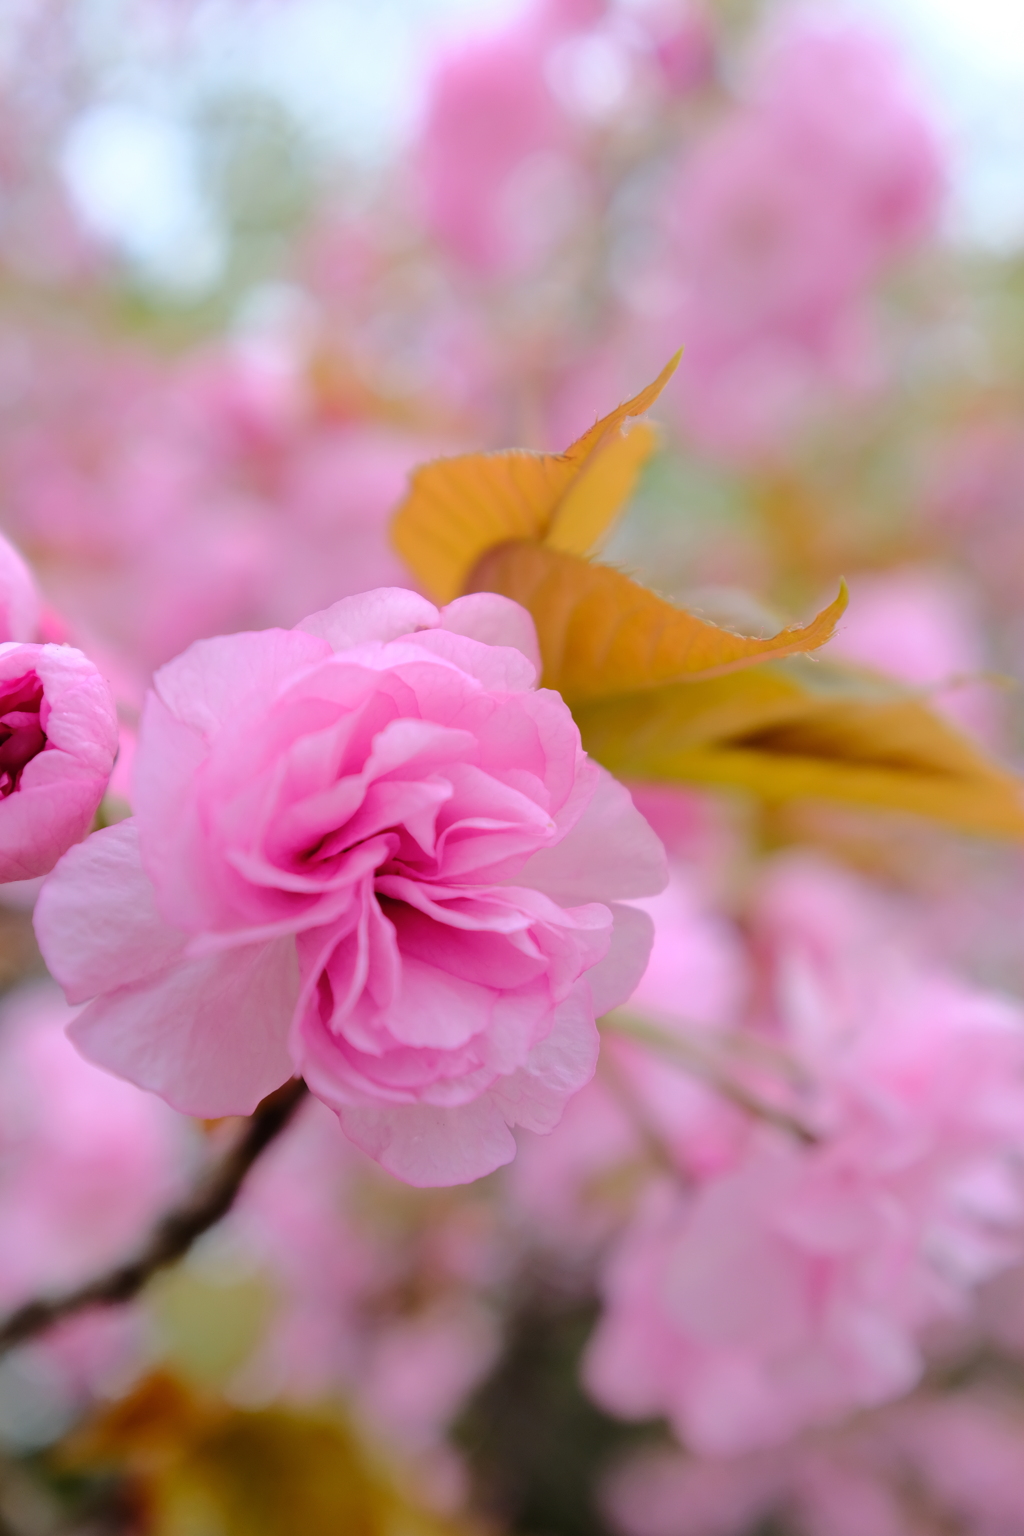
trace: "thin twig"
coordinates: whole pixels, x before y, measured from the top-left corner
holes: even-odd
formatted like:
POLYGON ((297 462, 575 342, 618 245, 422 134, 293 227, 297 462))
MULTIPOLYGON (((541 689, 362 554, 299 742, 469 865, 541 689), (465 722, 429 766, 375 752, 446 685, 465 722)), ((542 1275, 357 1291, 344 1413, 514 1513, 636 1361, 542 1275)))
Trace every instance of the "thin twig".
POLYGON ((639 1094, 609 1053, 602 1051, 598 1063, 598 1074, 617 1101, 652 1162, 658 1170, 669 1175, 678 1182, 684 1182, 682 1171, 660 1131, 655 1128, 639 1094))
POLYGON ((252 1165, 268 1145, 285 1129, 307 1091, 303 1080, 293 1079, 263 1101, 246 1123, 238 1139, 225 1155, 206 1170, 185 1200, 157 1223, 137 1256, 77 1288, 53 1298, 37 1298, 24 1303, 0 1327, 0 1354, 86 1308, 113 1306, 133 1299, 155 1273, 182 1258, 195 1241, 229 1211, 252 1165))
POLYGON ((674 1061, 679 1067, 704 1081, 718 1093, 753 1117, 774 1125, 807 1145, 816 1145, 819 1139, 816 1133, 795 1116, 765 1100, 727 1074, 720 1063, 695 1041, 669 1032, 636 1017, 616 1011, 605 1016, 601 1021, 601 1028, 647 1046, 674 1061))

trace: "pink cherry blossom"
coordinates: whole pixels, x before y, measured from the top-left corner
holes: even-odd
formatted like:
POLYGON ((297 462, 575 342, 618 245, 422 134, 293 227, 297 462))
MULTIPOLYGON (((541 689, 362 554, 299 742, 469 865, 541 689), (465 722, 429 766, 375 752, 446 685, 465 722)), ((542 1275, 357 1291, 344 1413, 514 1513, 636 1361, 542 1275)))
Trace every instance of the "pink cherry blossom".
POLYGON ((661 1448, 642 1452, 615 1468, 606 1482, 604 1502, 613 1527, 625 1536, 741 1536, 782 1520, 798 1536, 934 1536, 953 1530, 975 1536, 1020 1536, 1024 1531, 1024 1479, 1021 1456, 1024 1425, 1018 1402, 1007 1391, 975 1388, 940 1396, 927 1396, 863 1418, 825 1436, 807 1437, 789 1447, 728 1459, 704 1459, 661 1448))
POLYGON ((466 266, 485 275, 520 272, 546 257, 577 211, 583 189, 575 161, 571 119, 552 89, 546 65, 559 35, 588 20, 594 7, 566 7, 541 1, 506 28, 462 43, 441 57, 435 65, 417 152, 417 181, 427 222, 448 251, 466 266))
MULTIPOLYGON (((45 592, 67 621, 68 634, 17 632, 6 639, 70 638, 117 678, 118 700, 140 703, 152 671, 197 638, 234 630, 293 624, 304 614, 364 587, 401 583, 405 573, 385 538, 386 521, 414 464, 439 451, 435 437, 342 416, 320 397, 300 342, 259 350, 223 345, 170 362, 125 346, 73 344, 66 336, 32 332, 14 338, 0 334, 0 389, 17 403, 0 418, 0 471, 4 485, 3 528, 29 550, 45 592)), ((0 558, 0 601, 6 587, 0 558)))
POLYGON ((758 1090, 795 1110, 818 1138, 809 1145, 768 1124, 755 1125, 735 1144, 731 1162, 685 1190, 665 1181, 651 1188, 608 1267, 606 1312, 590 1349, 586 1377, 601 1402, 628 1417, 666 1413, 687 1443, 707 1453, 732 1453, 788 1438, 806 1425, 887 1400, 911 1387, 921 1370, 920 1333, 927 1324, 961 1310, 973 1285, 1014 1261, 1024 1243, 1024 1198, 1017 1172, 1024 1141, 1024 1016, 1006 1000, 967 987, 900 944, 892 913, 836 870, 798 860, 780 865, 766 889, 754 937, 768 965, 769 1009, 752 1038, 789 1054, 791 1083, 774 1082, 766 1066, 753 1078, 758 1090))
POLYGON ((438 609, 409 591, 386 589, 336 603, 292 631, 273 630, 199 642, 158 673, 143 716, 135 764, 134 818, 96 834, 64 860, 40 897, 36 930, 50 968, 73 1000, 96 999, 72 1028, 86 1056, 197 1115, 244 1113, 296 1071, 336 1113, 347 1135, 398 1176, 417 1184, 463 1183, 507 1162, 515 1154, 510 1124, 548 1130, 593 1071, 598 1046, 594 1017, 627 997, 646 963, 652 925, 646 915, 620 903, 663 885, 664 852, 623 788, 585 757, 570 713, 556 693, 534 689, 536 641, 528 614, 506 599, 479 594, 438 609))
POLYGON ((117 725, 112 690, 83 653, 68 646, 11 643, 0 644, 0 881, 21 881, 47 873, 66 850, 86 834, 105 792, 117 748, 117 725))
MULTIPOLYGON (((613 1175, 624 1167, 640 1167, 649 1156, 651 1137, 659 1138, 685 1169, 705 1171, 732 1152, 740 1116, 682 1066, 657 1055, 612 1030, 603 1042, 601 1072, 569 1105, 558 1127, 547 1137, 519 1134, 519 1154, 509 1176, 509 1197, 533 1238, 564 1261, 587 1253, 621 1221, 623 1186, 613 1175)), ((666 891, 638 903, 654 920, 654 941, 647 969, 628 1001, 628 1013, 656 1024, 667 1033, 713 1038, 737 1017, 747 967, 737 936, 723 919, 707 909, 691 871, 674 863, 666 891)))
POLYGON ((989 665, 977 612, 965 584, 940 571, 910 568, 851 580, 851 605, 829 650, 831 654, 927 690, 929 701, 979 736, 991 740, 995 733, 997 711, 993 691, 977 679, 989 665))
POLYGON ((849 26, 829 27, 804 23, 789 26, 761 62, 749 101, 705 138, 683 162, 665 207, 669 247, 664 270, 650 279, 660 326, 670 322, 685 342, 678 395, 686 428, 711 449, 739 455, 764 452, 814 410, 822 385, 839 392, 859 392, 877 383, 879 363, 867 299, 879 272, 933 228, 941 193, 940 161, 934 135, 903 83, 892 57, 876 38, 849 26))

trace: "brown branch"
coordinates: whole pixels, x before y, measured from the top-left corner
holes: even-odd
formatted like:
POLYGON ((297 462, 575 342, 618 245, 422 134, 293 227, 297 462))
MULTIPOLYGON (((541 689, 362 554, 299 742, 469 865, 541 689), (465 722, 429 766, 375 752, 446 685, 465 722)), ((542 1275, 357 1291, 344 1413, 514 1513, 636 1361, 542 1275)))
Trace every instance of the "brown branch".
POLYGON ((267 1146, 285 1129, 308 1090, 302 1079, 293 1079, 260 1103, 232 1147, 220 1159, 207 1168, 183 1203, 159 1220, 137 1256, 81 1286, 53 1298, 37 1298, 24 1303, 0 1327, 0 1354, 86 1308, 112 1306, 132 1300, 155 1273, 182 1258, 195 1241, 229 1211, 250 1169, 267 1146))

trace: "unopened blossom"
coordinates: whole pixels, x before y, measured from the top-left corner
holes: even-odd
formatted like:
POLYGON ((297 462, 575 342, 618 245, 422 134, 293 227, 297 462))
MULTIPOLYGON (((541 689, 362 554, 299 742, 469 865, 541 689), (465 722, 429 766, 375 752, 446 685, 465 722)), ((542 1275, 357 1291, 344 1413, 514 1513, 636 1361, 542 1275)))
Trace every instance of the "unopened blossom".
POLYGON ((118 733, 112 690, 93 664, 79 651, 67 645, 0 643, 0 882, 25 880, 48 873, 67 849, 86 835, 105 791, 117 751, 118 733))
POLYGON ((536 640, 528 614, 506 599, 485 594, 461 599, 440 611, 408 590, 384 589, 340 602, 290 631, 272 630, 201 641, 158 672, 142 718, 134 777, 134 818, 96 834, 62 863, 40 898, 36 930, 50 968, 73 1000, 95 999, 71 1029, 85 1055, 196 1115, 245 1113, 296 1072, 336 1112, 347 1135, 394 1173, 416 1184, 464 1183, 514 1156, 511 1125, 548 1130, 593 1072, 597 1051, 595 1017, 628 996, 646 963, 652 925, 645 914, 618 903, 664 885, 664 853, 624 789, 584 755, 571 713, 557 694, 536 688, 536 640))
POLYGON ((902 948, 891 932, 892 914, 837 871, 797 860, 780 868, 767 885, 754 933, 770 979, 770 1009, 751 1039, 790 1058, 789 1084, 764 1071, 756 1085, 767 1101, 787 1105, 815 1139, 811 1142, 755 1118, 727 1164, 685 1188, 668 1180, 652 1186, 611 1259, 606 1278, 607 1308, 590 1348, 586 1380, 603 1405, 627 1416, 667 1415, 686 1444, 709 1454, 733 1453, 787 1439, 806 1426, 885 1401, 911 1388, 922 1370, 921 1333, 928 1324, 962 1311, 974 1285, 1016 1260, 1024 1244, 1024 1195, 1018 1174, 1024 1147, 1024 1014, 1005 999, 974 989, 902 948))

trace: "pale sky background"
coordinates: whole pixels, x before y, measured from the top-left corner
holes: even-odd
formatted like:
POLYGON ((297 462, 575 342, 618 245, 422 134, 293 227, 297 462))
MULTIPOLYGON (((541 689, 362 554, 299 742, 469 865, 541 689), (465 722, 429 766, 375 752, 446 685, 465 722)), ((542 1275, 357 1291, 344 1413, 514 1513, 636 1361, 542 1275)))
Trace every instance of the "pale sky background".
MULTIPOLYGON (((446 36, 493 25, 519 8, 520 0, 245 0, 201 0, 194 10, 180 67, 169 72, 157 37, 118 25, 118 0, 88 0, 89 41, 103 98, 77 124, 65 149, 64 168, 76 200, 90 223, 158 282, 165 279, 200 289, 218 267, 217 232, 203 204, 195 169, 195 147, 188 124, 190 105, 216 83, 256 84, 280 99, 325 146, 365 161, 386 155, 401 144, 416 116, 424 59, 446 36)), ((997 250, 1024 248, 1024 0, 815 0, 821 10, 871 17, 900 43, 910 72, 949 144, 953 169, 950 232, 956 240, 997 250)))

